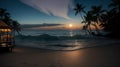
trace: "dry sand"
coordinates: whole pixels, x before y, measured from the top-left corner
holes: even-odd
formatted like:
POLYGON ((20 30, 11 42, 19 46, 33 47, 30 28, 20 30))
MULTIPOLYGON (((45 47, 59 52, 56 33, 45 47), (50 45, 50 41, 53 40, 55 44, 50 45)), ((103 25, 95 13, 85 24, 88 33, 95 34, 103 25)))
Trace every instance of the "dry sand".
POLYGON ((15 47, 14 51, 11 53, 1 53, 0 56, 0 67, 120 67, 120 44, 116 45, 115 43, 114 45, 106 46, 96 47, 88 48, 72 51, 59 51, 45 50, 32 48, 22 47, 15 47))

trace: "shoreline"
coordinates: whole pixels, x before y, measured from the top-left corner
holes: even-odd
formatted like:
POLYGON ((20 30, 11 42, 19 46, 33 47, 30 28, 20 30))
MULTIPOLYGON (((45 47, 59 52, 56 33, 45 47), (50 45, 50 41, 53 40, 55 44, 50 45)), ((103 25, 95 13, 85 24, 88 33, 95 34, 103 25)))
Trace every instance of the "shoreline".
POLYGON ((85 39, 83 40, 72 40, 58 41, 17 41, 16 46, 21 46, 35 48, 41 49, 52 50, 59 50, 57 51, 61 50, 60 51, 68 50, 69 51, 82 49, 96 47, 107 46, 115 44, 120 44, 120 40, 105 39, 101 40, 97 39, 96 41, 95 39, 89 40, 85 39), (22 43, 23 42, 25 43, 22 43))
POLYGON ((45 51, 43 50, 48 51, 73 51, 80 50, 89 49, 96 48, 109 47, 116 46, 120 46, 120 43, 116 43, 118 44, 112 44, 100 45, 92 46, 88 47, 80 48, 73 50, 59 50, 49 49, 41 48, 37 47, 39 48, 35 47, 27 46, 20 45, 16 45, 14 49, 13 48, 13 52, 15 48, 25 48, 30 49, 41 50, 45 51))

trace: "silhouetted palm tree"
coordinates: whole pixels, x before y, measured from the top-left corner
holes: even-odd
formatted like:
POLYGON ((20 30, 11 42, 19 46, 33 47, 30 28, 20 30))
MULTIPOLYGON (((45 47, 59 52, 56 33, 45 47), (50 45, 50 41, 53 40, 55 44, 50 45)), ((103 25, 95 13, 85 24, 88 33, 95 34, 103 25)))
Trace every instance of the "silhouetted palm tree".
POLYGON ((82 22, 80 22, 86 24, 83 26, 83 30, 85 30, 86 34, 89 33, 90 35, 90 30, 88 30, 91 29, 89 25, 88 23, 87 25, 88 20, 87 22, 86 17, 85 19, 82 15, 82 13, 85 13, 86 15, 86 11, 84 9, 85 7, 81 4, 79 4, 77 3, 74 9, 75 13, 75 15, 80 14, 81 18, 82 18, 82 22), (89 27, 89 29, 87 28, 89 27))
MULTIPOLYGON (((90 33, 91 35, 91 27, 89 26, 93 25, 96 29, 97 34, 100 34, 99 29, 99 28, 97 27, 99 23, 102 28, 103 26, 103 30, 107 31, 110 33, 108 35, 113 37, 117 37, 118 38, 119 37, 120 39, 120 32, 118 32, 118 29, 120 29, 120 25, 119 27, 120 23, 119 24, 120 16, 120 0, 111 0, 111 2, 109 6, 113 7, 110 9, 112 10, 106 10, 108 11, 103 10, 101 6, 92 6, 91 10, 90 10, 86 12, 83 13, 85 13, 83 19, 82 23, 84 23, 83 29, 90 33)), ((77 4, 75 10, 76 12, 75 14, 76 16, 79 12, 81 16, 81 12, 83 12, 82 9, 84 8, 81 8, 81 5, 77 4)))
POLYGON ((10 17, 10 14, 5 10, 7 9, 0 8, 0 17, 1 19, 5 19, 6 17, 10 17))
POLYGON ((106 13, 102 14, 100 18, 101 18, 100 21, 101 22, 100 25, 102 27, 106 27, 106 24, 108 24, 108 21, 115 17, 116 13, 116 11, 114 10, 108 10, 110 11, 106 11, 106 13))
POLYGON ((19 35, 20 33, 19 34, 20 29, 20 24, 16 21, 11 19, 10 15, 11 14, 7 12, 6 9, 0 8, 0 20, 4 21, 6 24, 14 28, 12 29, 17 32, 18 32, 19 35))
POLYGON ((119 27, 120 23, 119 24, 120 16, 120 0, 111 0, 111 2, 109 6, 113 7, 112 8, 112 9, 108 11, 104 14, 101 16, 101 26, 104 28, 102 29, 110 33, 107 34, 108 37, 111 37, 120 38, 120 32, 117 30, 120 29, 120 25, 119 27))
POLYGON ((83 13, 81 12, 85 13, 84 9, 85 7, 81 4, 76 4, 76 7, 74 8, 75 12, 75 15, 80 14, 80 15, 83 21, 83 17, 81 13, 83 13))
POLYGON ((21 30, 20 24, 16 21, 13 20, 12 23, 13 30, 17 32, 19 34, 21 33, 18 31, 22 31, 21 30))
POLYGON ((96 32, 99 34, 100 34, 99 30, 98 25, 100 22, 99 20, 102 18, 100 18, 103 12, 105 12, 105 10, 103 10, 101 6, 92 6, 91 12, 92 14, 92 18, 93 16, 92 21, 95 23, 91 24, 96 28, 96 32))
POLYGON ((91 25, 94 17, 91 12, 92 11, 88 11, 84 17, 84 20, 81 22, 84 23, 83 29, 86 30, 90 35, 92 31, 91 29, 91 25))

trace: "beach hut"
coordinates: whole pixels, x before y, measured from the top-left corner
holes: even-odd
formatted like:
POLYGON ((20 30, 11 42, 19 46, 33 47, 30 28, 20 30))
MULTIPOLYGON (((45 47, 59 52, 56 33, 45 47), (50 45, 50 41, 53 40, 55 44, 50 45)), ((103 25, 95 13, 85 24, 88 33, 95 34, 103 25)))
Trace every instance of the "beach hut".
POLYGON ((11 27, 1 20, 0 21, 0 51, 7 50, 12 51, 13 48, 15 43, 14 36, 14 31, 12 29, 12 27, 11 27))

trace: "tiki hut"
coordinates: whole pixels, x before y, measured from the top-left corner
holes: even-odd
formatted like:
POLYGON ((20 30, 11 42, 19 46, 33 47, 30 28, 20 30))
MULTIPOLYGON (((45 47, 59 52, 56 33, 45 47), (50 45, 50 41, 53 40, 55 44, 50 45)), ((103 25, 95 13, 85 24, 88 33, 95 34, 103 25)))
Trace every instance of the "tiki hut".
POLYGON ((15 43, 14 38, 14 33, 12 29, 12 27, 11 27, 1 20, 0 21, 0 50, 4 50, 2 49, 7 50, 13 51, 12 50, 12 49, 15 43))

